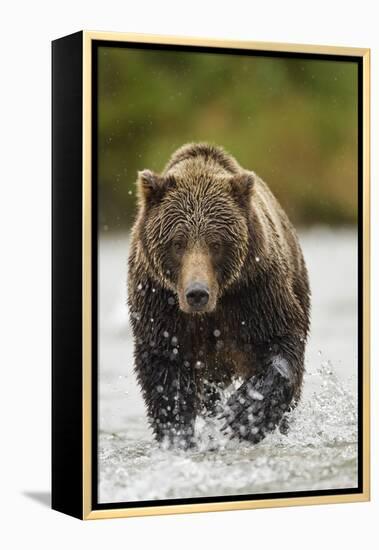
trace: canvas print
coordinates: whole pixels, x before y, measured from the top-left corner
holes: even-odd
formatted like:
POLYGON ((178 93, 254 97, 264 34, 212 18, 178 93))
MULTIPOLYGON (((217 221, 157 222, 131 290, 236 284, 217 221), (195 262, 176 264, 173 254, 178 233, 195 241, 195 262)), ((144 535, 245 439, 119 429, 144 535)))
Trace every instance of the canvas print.
POLYGON ((358 388, 361 364, 359 341, 359 92, 358 64, 349 58, 256 52, 215 51, 104 43, 96 48, 96 185, 97 307, 97 499, 99 503, 172 502, 188 499, 297 494, 358 488, 359 456, 358 388))

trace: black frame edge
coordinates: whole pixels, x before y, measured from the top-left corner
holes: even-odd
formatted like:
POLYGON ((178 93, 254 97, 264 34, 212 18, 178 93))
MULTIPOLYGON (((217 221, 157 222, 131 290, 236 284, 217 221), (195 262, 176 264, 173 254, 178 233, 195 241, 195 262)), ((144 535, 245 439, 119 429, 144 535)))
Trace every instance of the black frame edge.
POLYGON ((52 508, 83 520, 83 462, 82 439, 82 204, 83 66, 83 32, 78 32, 52 42, 52 508))

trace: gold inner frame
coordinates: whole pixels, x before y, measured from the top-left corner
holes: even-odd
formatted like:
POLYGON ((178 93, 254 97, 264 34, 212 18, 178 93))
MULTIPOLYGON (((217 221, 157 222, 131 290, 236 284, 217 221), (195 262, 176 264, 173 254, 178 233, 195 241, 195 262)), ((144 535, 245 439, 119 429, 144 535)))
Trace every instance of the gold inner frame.
POLYGON ((231 510, 368 501, 370 497, 370 331, 370 49, 345 47, 226 40, 108 32, 83 31, 83 170, 82 285, 82 304, 83 308, 82 327, 83 354, 82 358, 83 386, 83 519, 95 519, 231 510), (92 224, 91 200, 92 182, 91 166, 92 146, 91 139, 92 85, 92 44, 93 40, 158 44, 198 46, 268 51, 335 55, 361 57, 363 61, 363 158, 363 336, 362 348, 363 352, 363 487, 362 493, 276 498, 261 500, 225 501, 206 503, 138 507, 140 508, 112 508, 92 511, 92 438, 91 434, 92 390, 92 356, 91 352, 92 312, 91 240, 92 224))

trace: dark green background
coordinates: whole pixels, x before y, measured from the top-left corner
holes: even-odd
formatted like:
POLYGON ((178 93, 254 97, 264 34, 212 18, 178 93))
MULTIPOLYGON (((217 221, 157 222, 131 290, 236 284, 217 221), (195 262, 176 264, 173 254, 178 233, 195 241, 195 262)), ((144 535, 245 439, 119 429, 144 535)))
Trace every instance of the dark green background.
POLYGON ((99 220, 102 231, 129 228, 135 214, 135 183, 137 170, 149 168, 160 172, 175 149, 187 142, 205 141, 221 145, 236 157, 241 165, 258 173, 269 185, 288 213, 292 221, 298 225, 325 224, 356 224, 357 206, 358 67, 354 62, 183 52, 101 47, 98 51, 99 191, 99 220))

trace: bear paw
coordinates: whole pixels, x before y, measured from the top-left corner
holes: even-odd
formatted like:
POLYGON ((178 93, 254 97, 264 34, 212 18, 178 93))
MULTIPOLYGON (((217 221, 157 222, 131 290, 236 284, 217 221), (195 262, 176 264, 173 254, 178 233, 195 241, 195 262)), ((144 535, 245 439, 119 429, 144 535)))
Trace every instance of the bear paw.
POLYGON ((280 373, 275 373, 271 376, 263 378, 254 378, 244 383, 227 401, 224 413, 221 417, 225 422, 221 430, 225 435, 254 443, 261 441, 267 433, 273 431, 280 423, 285 412, 289 410, 293 395, 292 387, 280 373))

